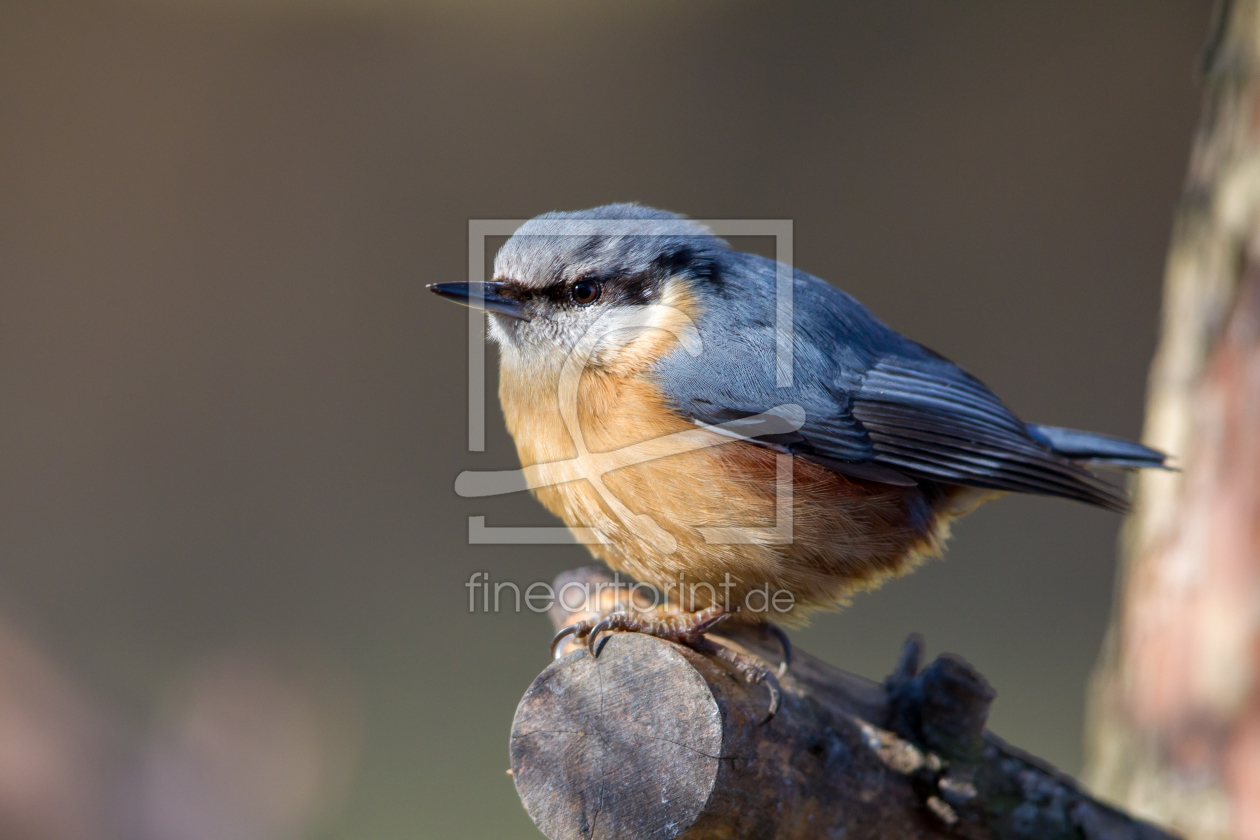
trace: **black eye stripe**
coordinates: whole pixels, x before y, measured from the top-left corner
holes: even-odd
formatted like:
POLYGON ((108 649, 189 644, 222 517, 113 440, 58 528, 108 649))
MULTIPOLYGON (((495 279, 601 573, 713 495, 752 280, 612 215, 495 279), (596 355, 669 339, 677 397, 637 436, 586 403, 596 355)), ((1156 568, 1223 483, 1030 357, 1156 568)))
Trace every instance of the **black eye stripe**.
POLYGON ((535 297, 549 302, 557 306, 570 305, 587 306, 600 301, 610 301, 616 304, 643 304, 651 302, 656 296, 657 281, 654 277, 640 275, 617 277, 611 280, 593 275, 583 275, 574 280, 559 280, 547 286, 530 290, 521 290, 522 297, 535 297), (574 287, 583 282, 593 282, 599 289, 596 298, 585 303, 575 300, 574 287))

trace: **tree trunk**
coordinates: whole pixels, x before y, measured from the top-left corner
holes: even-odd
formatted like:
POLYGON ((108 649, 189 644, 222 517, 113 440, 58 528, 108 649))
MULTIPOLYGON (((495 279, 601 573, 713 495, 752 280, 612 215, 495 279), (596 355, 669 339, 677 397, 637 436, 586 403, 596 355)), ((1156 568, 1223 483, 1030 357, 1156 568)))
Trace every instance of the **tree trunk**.
POLYGON ((1138 479, 1137 508, 1124 533, 1116 608, 1091 691, 1086 775, 1096 792, 1198 840, 1260 840, 1260 75, 1260 0, 1223 2, 1205 58, 1206 96, 1166 267, 1163 333, 1151 371, 1145 439, 1149 444, 1178 456, 1182 472, 1147 472, 1138 479))

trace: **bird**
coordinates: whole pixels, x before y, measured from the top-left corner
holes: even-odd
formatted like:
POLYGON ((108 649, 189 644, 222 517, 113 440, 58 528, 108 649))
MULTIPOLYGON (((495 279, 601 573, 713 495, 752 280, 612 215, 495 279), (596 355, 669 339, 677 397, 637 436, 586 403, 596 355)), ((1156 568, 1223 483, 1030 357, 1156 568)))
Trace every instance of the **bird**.
MULTIPOLYGON (((561 630, 552 646, 568 635, 591 645, 604 630, 631 630, 700 646, 709 630, 726 618, 791 626, 940 554, 953 520, 1008 492, 1057 496, 1119 512, 1129 510, 1126 493, 1090 470, 1098 464, 1128 469, 1168 467, 1168 456, 1144 445, 1100 434, 1023 422, 984 384, 956 364, 891 329, 854 298, 824 280, 766 257, 734 249, 705 226, 674 213, 626 202, 581 211, 544 213, 524 223, 497 252, 489 282, 430 284, 436 295, 488 310, 489 337, 500 349, 499 400, 533 494, 574 532, 599 536, 585 541, 594 555, 614 570, 667 592, 668 604, 640 616, 624 602, 608 614, 561 630)), ((766 676, 749 665, 749 679, 766 676)))

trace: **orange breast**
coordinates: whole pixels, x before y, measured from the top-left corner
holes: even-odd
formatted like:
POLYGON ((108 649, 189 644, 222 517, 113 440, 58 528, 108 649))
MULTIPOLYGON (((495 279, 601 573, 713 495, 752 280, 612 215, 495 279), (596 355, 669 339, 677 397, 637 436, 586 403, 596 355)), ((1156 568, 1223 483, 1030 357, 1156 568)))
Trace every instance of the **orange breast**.
POLYGON ((544 505, 571 527, 594 529, 606 540, 589 548, 611 567, 701 607, 713 603, 713 592, 742 604, 754 590, 790 591, 800 617, 804 608, 831 606, 856 589, 872 586, 937 551, 950 517, 935 512, 920 489, 853 481, 808 460, 790 457, 790 478, 781 480, 777 452, 701 429, 673 413, 652 383, 640 377, 625 378, 587 371, 580 386, 580 440, 568 433, 555 399, 505 370, 500 395, 523 466, 561 463, 582 477, 532 490, 544 505), (760 542, 727 542, 712 535, 718 528, 772 536, 760 542))
POLYGON ((523 465, 534 468, 536 497, 571 528, 594 529, 603 539, 589 549, 611 567, 652 584, 693 609, 724 599, 743 604, 754 590, 787 591, 797 607, 792 615, 773 617, 789 623, 808 608, 831 606, 856 589, 872 586, 937 551, 952 516, 948 497, 929 499, 920 489, 853 481, 813 462, 704 430, 674 412, 647 373, 651 361, 668 350, 673 340, 664 332, 631 346, 612 364, 586 370, 577 384, 574 409, 562 412, 556 377, 526 368, 505 353, 499 395, 523 465))

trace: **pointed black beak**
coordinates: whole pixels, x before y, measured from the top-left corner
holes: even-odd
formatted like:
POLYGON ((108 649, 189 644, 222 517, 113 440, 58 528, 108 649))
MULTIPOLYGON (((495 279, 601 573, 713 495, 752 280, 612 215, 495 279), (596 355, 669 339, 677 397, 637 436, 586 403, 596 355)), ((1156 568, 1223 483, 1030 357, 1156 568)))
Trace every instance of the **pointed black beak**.
POLYGON ((483 308, 488 311, 528 321, 530 317, 520 302, 500 296, 506 284, 498 282, 471 283, 467 282, 430 283, 427 288, 435 294, 472 308, 483 308))

